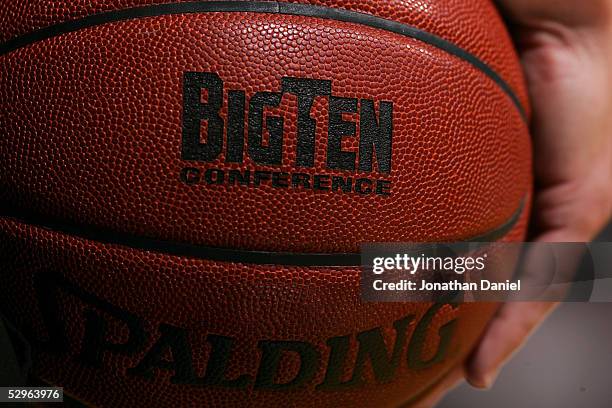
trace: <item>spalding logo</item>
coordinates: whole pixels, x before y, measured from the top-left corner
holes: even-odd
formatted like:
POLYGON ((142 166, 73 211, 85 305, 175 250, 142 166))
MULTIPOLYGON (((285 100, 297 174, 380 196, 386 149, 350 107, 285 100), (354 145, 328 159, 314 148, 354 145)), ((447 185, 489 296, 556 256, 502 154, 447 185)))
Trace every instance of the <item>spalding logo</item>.
POLYGON ((345 334, 329 338, 318 344, 297 340, 281 340, 263 339, 257 342, 257 348, 246 352, 258 361, 256 373, 244 373, 237 377, 229 378, 229 366, 235 355, 237 339, 229 336, 207 333, 206 340, 210 348, 203 376, 195 370, 194 356, 201 355, 199 351, 195 353, 189 340, 192 336, 187 328, 160 322, 152 334, 145 329, 151 325, 142 318, 81 289, 58 273, 38 273, 34 281, 47 334, 45 341, 34 340, 33 331, 27 336, 37 350, 51 354, 69 354, 77 364, 101 369, 107 359, 128 359, 119 366, 129 365, 126 375, 151 380, 163 373, 170 373, 170 383, 202 387, 211 386, 238 389, 285 391, 301 387, 311 386, 324 392, 362 386, 368 382, 363 372, 369 360, 376 383, 393 382, 402 366, 414 371, 428 368, 445 360, 449 355, 449 347, 455 336, 456 319, 450 320, 438 329, 439 340, 437 350, 427 359, 423 358, 426 341, 432 336, 431 327, 435 317, 446 304, 433 304, 416 323, 416 315, 404 316, 393 323, 395 342, 388 348, 383 335, 383 328, 379 327, 353 334, 345 334), (82 326, 71 325, 69 329, 63 322, 61 300, 67 296, 74 297, 83 305, 82 326), (289 352, 299 358, 300 366, 291 379, 284 382, 278 382, 282 357, 289 352), (119 322, 126 330, 125 340, 121 342, 109 341, 109 321, 119 322), (357 356, 354 360, 349 357, 350 345, 356 340, 358 344, 357 356), (348 379, 343 378, 349 364, 353 375, 348 379), (318 374, 325 366, 323 379, 315 383, 318 374), (408 327, 413 321, 416 325, 410 338, 408 327), (77 350, 71 350, 69 344, 77 344, 77 350), (320 351, 326 349, 327 359, 320 351))
POLYGON ((205 167, 184 167, 179 178, 184 184, 234 185, 251 187, 298 188, 347 193, 390 195, 391 186, 388 180, 367 176, 374 173, 382 176, 390 174, 392 166, 393 104, 388 101, 379 101, 377 113, 375 100, 340 97, 332 94, 332 80, 286 77, 281 79, 281 92, 257 92, 248 98, 245 90, 225 90, 223 81, 218 74, 210 72, 185 72, 183 78, 183 119, 181 156, 183 160, 204 163, 223 162, 234 165, 232 169, 205 167), (285 94, 293 94, 297 99, 297 116, 294 134, 289 134, 284 117, 265 113, 267 109, 279 108, 285 94), (316 98, 326 98, 328 113, 326 139, 320 140, 317 134, 317 120, 310 115, 316 98), (324 143, 326 150, 325 157, 320 160, 325 167, 316 170, 317 143, 324 143), (268 167, 278 167, 289 164, 295 169, 304 169, 299 172, 270 171, 268 167), (296 149, 289 159, 285 148, 289 137, 296 149), (355 139, 356 150, 342 149, 350 139, 355 139), (252 164, 265 168, 243 168, 247 156, 252 164), (356 121, 347 120, 345 115, 359 115, 356 121), (343 176, 337 173, 350 173, 360 177, 343 176), (241 170, 235 169, 235 164, 243 165, 241 170), (315 169, 317 173, 308 172, 307 169, 315 169), (319 173, 323 170, 333 174, 319 173))

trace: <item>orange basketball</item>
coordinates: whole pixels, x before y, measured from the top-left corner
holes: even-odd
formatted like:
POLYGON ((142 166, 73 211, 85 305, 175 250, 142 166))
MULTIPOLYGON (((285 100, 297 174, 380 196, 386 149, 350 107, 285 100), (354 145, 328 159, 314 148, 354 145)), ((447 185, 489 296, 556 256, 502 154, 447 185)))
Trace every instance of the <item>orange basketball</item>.
POLYGON ((532 184, 527 94, 513 45, 496 10, 489 0, 390 0, 208 1, 124 0, 4 0, 0 2, 0 95, 2 99, 0 153, 0 268, 3 272, 0 311, 31 345, 33 379, 63 388, 68 396, 92 406, 394 407, 423 398, 450 369, 464 361, 496 309, 496 304, 363 303, 359 296, 359 244, 367 242, 431 242, 479 239, 523 240, 532 184))

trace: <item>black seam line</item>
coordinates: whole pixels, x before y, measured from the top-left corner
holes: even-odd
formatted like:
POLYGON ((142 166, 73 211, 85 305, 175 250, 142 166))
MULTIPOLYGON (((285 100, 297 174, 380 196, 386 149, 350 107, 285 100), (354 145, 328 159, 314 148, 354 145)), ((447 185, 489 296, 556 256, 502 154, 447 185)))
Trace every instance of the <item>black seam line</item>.
MULTIPOLYGON (((36 214, 25 214, 14 210, 2 209, 0 213, 0 218, 9 218, 22 223, 69 235, 74 237, 111 245, 117 245, 134 249, 154 252, 177 256, 214 261, 266 265, 322 267, 355 267, 361 264, 360 253, 299 253, 260 251, 202 246, 193 244, 167 241, 121 233, 89 226, 82 226, 59 220, 55 220, 36 214)), ((495 242, 510 232, 519 220, 525 205, 525 200, 523 199, 518 210, 503 224, 495 229, 463 241, 464 242, 495 242)))
POLYGON ((278 2, 246 1, 211 1, 203 2, 169 3, 156 5, 137 7, 95 14, 86 17, 49 26, 9 40, 0 45, 0 55, 6 54, 33 43, 86 28, 102 25, 108 23, 150 17, 179 14, 219 12, 244 12, 293 15, 327 19, 364 25, 392 32, 404 36, 416 39, 436 47, 469 63, 494 81, 511 99, 513 103, 519 111, 523 120, 527 122, 527 116, 524 108, 510 85, 496 72, 484 62, 469 52, 442 38, 430 33, 409 25, 368 14, 346 10, 313 5, 278 2))

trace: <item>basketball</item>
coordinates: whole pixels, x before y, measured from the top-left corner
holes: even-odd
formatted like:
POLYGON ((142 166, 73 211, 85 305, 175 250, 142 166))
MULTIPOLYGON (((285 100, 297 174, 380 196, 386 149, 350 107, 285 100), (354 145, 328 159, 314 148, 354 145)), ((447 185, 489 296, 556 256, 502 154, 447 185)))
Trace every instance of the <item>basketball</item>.
POLYGON ((4 277, 0 294, 0 311, 26 344, 31 356, 30 376, 41 384, 64 387, 65 396, 90 406, 323 407, 407 407, 429 394, 451 369, 464 362, 499 305, 495 303, 365 303, 360 296, 360 244, 394 242, 523 241, 526 232, 532 186, 528 95, 515 49, 498 12, 489 0, 371 0, 219 1, 113 0, 78 1, 0 0, 0 94, 2 99, 0 153, 0 267, 4 277))

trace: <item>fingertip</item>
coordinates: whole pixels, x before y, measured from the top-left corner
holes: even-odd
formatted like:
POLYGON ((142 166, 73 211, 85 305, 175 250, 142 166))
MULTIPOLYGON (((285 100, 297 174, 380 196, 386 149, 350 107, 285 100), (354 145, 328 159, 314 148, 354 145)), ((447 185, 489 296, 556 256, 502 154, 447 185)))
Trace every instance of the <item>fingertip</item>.
POLYGON ((473 387, 482 390, 486 390, 491 389, 495 382, 497 376, 496 372, 492 374, 488 374, 475 376, 468 375, 465 380, 473 387))
POLYGON ((466 378, 467 383, 474 388, 482 390, 484 390, 488 389, 486 382, 481 378, 475 378, 470 377, 466 378))
POLYGON ((467 361, 465 365, 465 376, 466 380, 472 387, 483 390, 491 389, 498 375, 499 367, 489 364, 486 358, 479 356, 479 351, 482 352, 482 348, 477 348, 467 361))

